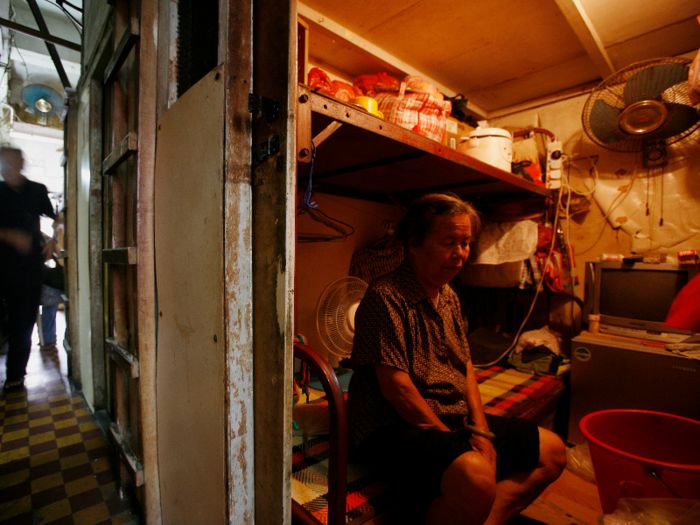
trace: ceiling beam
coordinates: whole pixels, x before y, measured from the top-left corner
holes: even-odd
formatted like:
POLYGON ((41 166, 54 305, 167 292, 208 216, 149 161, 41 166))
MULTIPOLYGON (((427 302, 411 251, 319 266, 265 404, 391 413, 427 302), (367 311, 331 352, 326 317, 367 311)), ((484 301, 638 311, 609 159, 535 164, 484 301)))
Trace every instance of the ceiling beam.
POLYGON ((598 71, 604 79, 613 74, 616 70, 597 32, 579 0, 554 0, 580 41, 588 55, 594 63, 598 71))
MULTIPOLYGON (((56 49, 54 44, 45 40, 45 44, 54 64, 60 79, 64 88, 69 88, 72 86, 62 65, 60 57, 56 49)), ((35 0, 27 0, 38 26, 43 33, 49 34, 48 28, 43 18, 43 16, 35 0)))
POLYGON ((21 25, 6 19, 0 17, 0 27, 4 27, 26 35, 30 36, 76 51, 81 52, 81 45, 63 39, 37 30, 26 26, 21 25))

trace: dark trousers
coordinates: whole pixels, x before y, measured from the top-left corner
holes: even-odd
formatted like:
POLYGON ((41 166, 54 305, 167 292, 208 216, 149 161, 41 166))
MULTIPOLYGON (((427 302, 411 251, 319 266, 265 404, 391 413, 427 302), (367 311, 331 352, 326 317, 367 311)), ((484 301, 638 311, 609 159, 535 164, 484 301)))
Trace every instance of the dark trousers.
POLYGON ((8 319, 7 327, 8 333, 8 351, 6 365, 6 381, 12 381, 21 380, 26 374, 26 367, 29 359, 31 348, 31 336, 38 312, 42 282, 42 266, 34 264, 30 266, 0 270, 0 299, 4 300, 8 319))

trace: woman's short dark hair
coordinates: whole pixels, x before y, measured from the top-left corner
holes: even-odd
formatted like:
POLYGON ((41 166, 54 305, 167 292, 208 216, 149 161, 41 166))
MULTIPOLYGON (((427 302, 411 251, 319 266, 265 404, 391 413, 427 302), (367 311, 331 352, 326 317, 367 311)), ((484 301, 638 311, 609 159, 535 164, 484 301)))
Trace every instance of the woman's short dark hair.
POLYGON ((420 247, 428 234, 432 231, 436 218, 445 215, 453 216, 467 214, 470 218, 472 233, 472 242, 476 239, 480 230, 481 222, 477 210, 468 202, 464 201, 452 193, 430 193, 418 198, 412 202, 406 214, 397 227, 397 238, 402 241, 408 250, 410 239, 415 239, 420 247))

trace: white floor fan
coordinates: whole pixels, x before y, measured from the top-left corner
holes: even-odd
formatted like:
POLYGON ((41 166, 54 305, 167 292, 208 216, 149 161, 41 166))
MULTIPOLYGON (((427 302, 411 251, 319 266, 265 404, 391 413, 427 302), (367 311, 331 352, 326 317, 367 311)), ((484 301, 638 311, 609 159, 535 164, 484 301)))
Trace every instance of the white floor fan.
POLYGON ((316 317, 318 333, 327 350, 341 359, 348 358, 352 351, 355 329, 355 314, 368 286, 366 282, 356 277, 343 277, 330 283, 320 296, 317 306, 316 317))

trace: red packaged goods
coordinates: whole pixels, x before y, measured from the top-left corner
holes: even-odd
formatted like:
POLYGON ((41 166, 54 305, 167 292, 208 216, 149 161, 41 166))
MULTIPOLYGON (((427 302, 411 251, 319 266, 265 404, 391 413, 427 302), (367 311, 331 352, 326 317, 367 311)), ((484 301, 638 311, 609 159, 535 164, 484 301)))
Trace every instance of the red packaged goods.
POLYGON ((442 142, 446 128, 446 119, 450 115, 452 107, 451 102, 436 98, 431 93, 406 93, 407 83, 402 82, 398 93, 383 92, 376 95, 379 109, 383 114, 385 119, 407 129, 415 131, 435 141, 442 142))
POLYGON ((329 94, 333 94, 333 89, 330 77, 322 70, 318 68, 314 67, 309 71, 308 78, 309 87, 318 89, 329 94))
POLYGON ((361 90, 363 95, 374 97, 378 92, 389 91, 395 91, 399 89, 400 83, 396 78, 384 72, 379 72, 374 75, 363 75, 355 78, 354 85, 361 90))
POLYGON ((335 97, 339 99, 347 102, 348 101, 356 96, 361 96, 362 92, 354 87, 342 81, 335 80, 331 82, 332 90, 331 94, 335 97))

